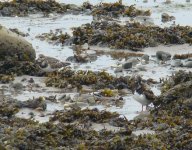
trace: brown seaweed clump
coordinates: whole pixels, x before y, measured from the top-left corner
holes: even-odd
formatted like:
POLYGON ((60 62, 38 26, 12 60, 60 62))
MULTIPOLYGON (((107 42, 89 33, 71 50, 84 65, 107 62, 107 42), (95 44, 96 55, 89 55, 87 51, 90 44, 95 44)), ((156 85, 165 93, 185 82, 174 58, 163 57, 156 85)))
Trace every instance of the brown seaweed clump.
POLYGON ((83 109, 85 110, 77 109, 73 109, 66 112, 64 111, 59 111, 54 113, 54 115, 51 119, 51 121, 55 121, 59 120, 60 122, 67 123, 71 123, 77 121, 82 122, 89 121, 97 123, 109 123, 110 121, 120 119, 119 116, 120 115, 116 113, 112 113, 105 111, 100 111, 97 109, 89 110, 91 109, 83 109))
POLYGON ((14 81, 14 75, 8 75, 0 74, 0 83, 1 83, 5 84, 10 82, 13 81, 14 81))
POLYGON ((0 118, 1 116, 5 117, 3 116, 10 117, 16 114, 19 110, 17 106, 16 105, 16 101, 14 100, 6 100, 6 99, 1 97, 0 102, 0 118))
POLYGON ((61 4, 57 2, 54 0, 45 0, 47 1, 41 0, 18 0, 14 0, 10 2, 0 2, 0 14, 3 16, 19 16, 21 17, 26 16, 29 14, 38 13, 36 12, 51 13, 53 12, 58 13, 66 13, 69 8, 70 10, 70 5, 61 4))
POLYGON ((122 77, 116 78, 104 71, 98 72, 94 72, 89 70, 87 71, 80 70, 76 72, 75 71, 70 69, 71 68, 64 68, 64 69, 51 74, 50 73, 45 82, 46 84, 46 86, 52 86, 62 88, 67 88, 69 84, 70 85, 74 88, 81 90, 82 86, 82 85, 86 85, 96 90, 96 89, 100 89, 107 88, 110 86, 112 86, 117 89, 121 88, 126 88, 131 89, 133 85, 131 84, 132 80, 131 82, 132 79, 128 77, 122 77))
POLYGON ((149 26, 143 25, 139 23, 128 23, 125 25, 119 25, 118 23, 112 22, 105 22, 107 21, 97 22, 94 21, 90 24, 86 24, 79 27, 73 29, 73 43, 75 44, 84 45, 82 44, 87 43, 90 45, 106 46, 111 48, 122 49, 130 49, 136 51, 143 49, 141 48, 149 47, 153 47, 161 44, 165 45, 172 44, 180 44, 187 43, 191 44, 192 43, 192 39, 190 35, 192 28, 188 26, 172 26, 164 28, 159 27, 155 26, 149 26))
POLYGON ((9 101, 3 102, 1 99, 0 112, 0 126, 1 130, 0 135, 0 149, 70 149, 120 149, 124 150, 131 149, 155 149, 160 150, 165 149, 172 150, 186 150, 191 148, 191 111, 191 99, 187 99, 183 98, 177 101, 171 101, 169 104, 162 100, 161 104, 153 110, 148 118, 144 118, 130 121, 124 118, 119 118, 120 115, 116 113, 112 113, 105 111, 99 111, 96 109, 91 110, 87 109, 83 110, 78 109, 67 111, 56 111, 53 115, 49 122, 40 124, 30 119, 20 119, 15 117, 14 114, 18 111, 13 102, 9 101), (96 131, 88 127, 87 128, 88 123, 108 123, 113 126, 121 127, 121 129, 117 131, 108 131, 104 129, 99 131, 96 131), (137 136, 132 132, 143 129, 150 129, 156 131, 155 134, 146 134, 137 136))
POLYGON ((128 17, 145 16, 150 16, 151 14, 150 10, 148 10, 146 11, 137 9, 134 5, 128 6, 123 5, 122 2, 116 2, 114 3, 101 3, 97 6, 94 7, 92 11, 93 16, 98 17, 102 17, 106 16, 113 17, 128 16, 128 17))
POLYGON ((175 54, 173 57, 173 59, 183 59, 192 58, 192 53, 187 53, 189 54, 175 54))
POLYGON ((1 61, 0 64, 0 74, 11 75, 30 75, 37 76, 41 75, 41 70, 39 66, 39 65, 36 64, 32 62, 26 61, 16 61, 10 60, 12 61, 1 61))
POLYGON ((70 39, 70 35, 66 33, 64 33, 60 30, 59 29, 54 32, 52 30, 48 33, 44 33, 41 35, 36 36, 36 38, 40 39, 41 40, 45 40, 49 42, 53 42, 55 44, 59 43, 60 44, 64 45, 68 43, 66 42, 70 39))

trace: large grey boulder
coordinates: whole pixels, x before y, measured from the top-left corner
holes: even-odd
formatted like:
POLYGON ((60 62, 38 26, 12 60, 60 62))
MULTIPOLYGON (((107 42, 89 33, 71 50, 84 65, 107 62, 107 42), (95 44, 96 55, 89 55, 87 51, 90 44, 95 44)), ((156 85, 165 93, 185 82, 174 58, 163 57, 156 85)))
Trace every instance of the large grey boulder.
POLYGON ((28 42, 22 37, 16 34, 11 31, 0 25, 0 61, 12 60, 21 61, 31 61, 31 62, 35 61, 36 55, 35 51, 30 43, 28 42))

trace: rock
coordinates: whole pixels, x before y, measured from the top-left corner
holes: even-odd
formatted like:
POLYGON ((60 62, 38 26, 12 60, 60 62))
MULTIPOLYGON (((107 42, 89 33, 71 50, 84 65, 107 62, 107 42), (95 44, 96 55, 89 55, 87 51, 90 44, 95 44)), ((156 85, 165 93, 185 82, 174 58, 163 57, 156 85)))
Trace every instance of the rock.
POLYGON ((16 28, 10 28, 9 30, 23 37, 26 37, 30 35, 27 33, 26 34, 20 31, 16 28))
POLYGON ((156 54, 156 58, 159 60, 166 61, 171 59, 171 54, 167 52, 161 51, 157 51, 156 54))
POLYGON ((170 127, 169 126, 169 125, 165 123, 160 123, 162 124, 158 124, 155 126, 156 130, 161 131, 165 130, 170 127))
POLYGON ((1 15, 4 16, 11 16, 11 10, 10 9, 12 8, 8 7, 4 7, 0 12, 1 15))
POLYGON ((126 63, 122 65, 123 70, 124 69, 128 69, 132 68, 132 62, 126 62, 126 63))
POLYGON ((68 110, 73 109, 80 109, 82 107, 86 107, 89 105, 87 103, 81 102, 76 102, 72 103, 68 103, 64 104, 64 109, 68 110))
POLYGON ((181 98, 191 98, 192 96, 192 89, 191 91, 192 85, 192 81, 187 81, 189 82, 185 82, 177 85, 170 89, 166 92, 162 94, 161 95, 156 101, 160 100, 160 101, 162 105, 165 104, 169 103, 173 101, 175 101, 181 98))
POLYGON ((125 89, 129 88, 128 87, 128 85, 122 82, 120 84, 119 82, 116 86, 118 90, 125 89))
POLYGON ((94 105, 96 102, 94 97, 89 97, 87 100, 90 105, 94 105))
POLYGON ((23 61, 31 61, 31 62, 35 61, 36 55, 35 51, 30 43, 25 40, 25 39, 9 30, 2 26, 0 26, 0 61, 10 60, 23 61))
POLYGON ((47 106, 46 101, 45 103, 45 98, 43 97, 38 97, 40 98, 32 99, 34 100, 30 99, 26 101, 18 101, 17 106, 20 108, 30 108, 34 109, 41 108, 42 110, 46 110, 47 106))
POLYGON ((133 66, 137 65, 138 64, 140 60, 138 58, 132 57, 133 58, 129 58, 127 61, 127 62, 131 62, 133 66))
POLYGON ((171 65, 171 66, 175 67, 179 67, 183 65, 180 59, 174 59, 176 60, 172 60, 171 65))
POLYGON ((15 90, 18 91, 25 89, 24 88, 23 84, 18 82, 19 83, 11 83, 10 86, 11 87, 15 90))
POLYGON ((175 20, 175 17, 174 16, 170 16, 166 13, 164 13, 161 15, 162 21, 162 22, 166 22, 170 21, 175 20))
POLYGON ((35 82, 33 78, 31 78, 27 81, 30 83, 34 83, 35 82))
POLYGON ((133 131, 132 134, 136 136, 139 136, 147 134, 155 134, 155 131, 151 130, 135 130, 137 131, 133 131))
POLYGON ((182 66, 189 68, 192 68, 192 61, 189 61, 185 62, 186 63, 182 66))
POLYGON ((95 104, 95 99, 93 95, 87 94, 80 94, 82 95, 76 94, 78 95, 75 95, 73 100, 76 102, 82 102, 87 103, 87 102, 91 104, 95 104))
POLYGON ((129 89, 128 89, 118 89, 118 93, 121 95, 133 94, 132 93, 129 89))
POLYGON ((188 36, 192 38, 192 32, 190 32, 189 31, 188 36))
POLYGON ((106 87, 112 90, 116 89, 115 88, 112 84, 110 84, 106 87))
POLYGON ((123 70, 122 67, 117 67, 114 71, 115 73, 119 73, 124 71, 123 70))
POLYGON ((147 71, 146 67, 144 65, 138 64, 137 66, 136 64, 136 69, 138 69, 140 71, 147 71))
POLYGON ((93 92, 93 90, 90 86, 84 85, 82 85, 81 93, 89 93, 93 92))
POLYGON ((71 101, 71 97, 72 96, 68 95, 65 94, 61 96, 57 99, 62 102, 66 102, 71 101))
POLYGON ((15 61, 11 59, 10 59, 6 61, 0 61, 0 74, 6 74, 10 75, 14 73, 16 75, 25 75, 38 76, 42 76, 43 74, 41 70, 40 66, 33 62, 27 61, 15 61))
POLYGON ((147 62, 149 61, 149 55, 145 54, 141 57, 141 59, 142 61, 147 62))

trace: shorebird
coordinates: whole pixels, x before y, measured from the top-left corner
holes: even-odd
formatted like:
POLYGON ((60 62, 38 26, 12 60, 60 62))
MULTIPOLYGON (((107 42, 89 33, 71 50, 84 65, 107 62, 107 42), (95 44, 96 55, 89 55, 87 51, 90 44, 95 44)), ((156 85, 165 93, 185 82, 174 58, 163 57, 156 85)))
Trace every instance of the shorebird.
POLYGON ((136 91, 133 96, 134 99, 142 105, 142 110, 143 112, 143 108, 145 105, 147 110, 148 106, 151 102, 151 101, 146 98, 146 95, 142 94, 138 94, 136 91))
POLYGON ((146 106, 146 111, 148 107, 148 106, 155 98, 155 96, 153 92, 148 88, 146 84, 142 82, 142 80, 140 76, 139 76, 136 78, 135 89, 133 97, 135 100, 141 104, 142 104, 142 112, 143 110, 143 106, 146 106))

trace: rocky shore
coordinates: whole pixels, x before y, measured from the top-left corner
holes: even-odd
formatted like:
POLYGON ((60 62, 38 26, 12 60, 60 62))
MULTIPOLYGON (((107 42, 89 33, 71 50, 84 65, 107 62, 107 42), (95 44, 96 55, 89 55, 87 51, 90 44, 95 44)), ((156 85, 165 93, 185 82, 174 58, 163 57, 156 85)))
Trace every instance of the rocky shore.
MULTIPOLYGON (((163 27, 144 24, 134 19, 139 16, 151 17, 153 12, 149 9, 140 9, 133 5, 127 6, 120 0, 113 3, 101 3, 94 5, 86 1, 80 6, 60 3, 52 0, 44 1, 20 1, 0 2, 0 10, 1 18, 7 17, 11 20, 16 16, 20 19, 28 19, 31 14, 41 14, 51 20, 64 19, 54 17, 58 15, 79 14, 92 16, 93 20, 78 27, 70 23, 70 31, 64 30, 66 26, 61 23, 62 29, 58 29, 56 23, 54 28, 40 27, 41 31, 33 35, 32 28, 26 26, 24 31, 12 24, 10 29, 4 25, 0 25, 0 150, 71 149, 83 150, 87 149, 132 150, 152 149, 163 150, 190 150, 192 146, 192 136, 191 132, 192 120, 192 61, 191 56, 192 30, 191 26, 172 25, 168 27, 163 27), (188 44, 189 51, 183 49, 178 52, 169 50, 157 49, 159 45, 170 46, 188 44), (59 51, 55 50, 58 56, 63 52, 66 57, 62 58, 51 56, 50 50, 59 47, 59 51), (39 41, 43 43, 45 51, 33 44, 39 41), (124 24, 120 21, 122 17, 132 19, 124 24), (148 46, 154 48, 153 52, 147 51, 148 46), (67 51, 62 50, 67 47, 67 51)), ((173 21, 173 16, 168 16, 164 13, 161 18, 169 22, 173 21)))

